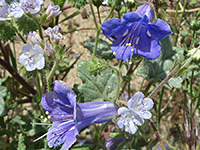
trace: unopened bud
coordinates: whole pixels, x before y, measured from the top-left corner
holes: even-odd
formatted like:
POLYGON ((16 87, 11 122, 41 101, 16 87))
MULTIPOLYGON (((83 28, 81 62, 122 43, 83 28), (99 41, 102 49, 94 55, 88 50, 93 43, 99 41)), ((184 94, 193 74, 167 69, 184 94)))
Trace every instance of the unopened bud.
POLYGON ((38 34, 34 31, 32 32, 31 30, 28 35, 28 36, 30 40, 34 45, 37 44, 39 45, 42 44, 42 40, 38 34))
POLYGON ((62 11, 60 11, 60 6, 56 5, 55 6, 53 2, 51 2, 46 11, 47 17, 47 19, 55 17, 59 15, 62 11))
POLYGON ((48 57, 53 55, 53 54, 55 51, 50 43, 45 43, 45 48, 44 49, 46 53, 46 54, 48 57))

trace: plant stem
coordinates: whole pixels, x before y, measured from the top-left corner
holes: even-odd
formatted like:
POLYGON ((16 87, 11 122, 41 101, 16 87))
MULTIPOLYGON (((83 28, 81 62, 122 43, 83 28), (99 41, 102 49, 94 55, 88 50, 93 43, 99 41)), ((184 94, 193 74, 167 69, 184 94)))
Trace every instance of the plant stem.
POLYGON ((120 72, 122 64, 122 61, 120 61, 119 68, 117 72, 117 87, 116 100, 118 100, 120 93, 120 84, 121 86, 120 77, 120 72))
POLYGON ((156 135, 157 139, 157 141, 161 141, 161 139, 158 131, 154 123, 151 119, 148 119, 156 135))
POLYGON ((40 82, 39 72, 37 71, 36 75, 37 73, 36 81, 37 79, 37 84, 39 95, 40 100, 42 96, 42 92, 40 82))
POLYGON ((51 84, 51 81, 54 74, 58 65, 58 61, 55 61, 53 66, 47 78, 47 92, 50 92, 51 90, 51 86, 50 88, 51 84))
POLYGON ((14 27, 12 23, 9 23, 9 24, 12 28, 17 34, 23 42, 25 45, 26 43, 26 41, 23 37, 19 32, 17 28, 15 26, 14 27))
POLYGON ((100 14, 99 7, 97 7, 97 11, 99 20, 99 23, 102 24, 101 22, 101 18, 100 14))
POLYGON ((101 29, 100 27, 97 31, 96 37, 95 40, 95 45, 93 53, 93 58, 96 56, 97 52, 98 42, 101 29))
POLYGON ((99 26, 98 28, 98 25, 95 14, 94 15, 94 10, 92 5, 92 1, 90 0, 89 1, 89 2, 92 14, 95 25, 97 30, 98 30, 99 26))
POLYGON ((43 40, 43 35, 41 25, 35 16, 32 16, 32 17, 35 21, 38 26, 39 34, 42 40, 43 40))
POLYGON ((172 77, 172 73, 170 73, 157 87, 147 96, 150 98, 152 98, 164 84, 172 77))

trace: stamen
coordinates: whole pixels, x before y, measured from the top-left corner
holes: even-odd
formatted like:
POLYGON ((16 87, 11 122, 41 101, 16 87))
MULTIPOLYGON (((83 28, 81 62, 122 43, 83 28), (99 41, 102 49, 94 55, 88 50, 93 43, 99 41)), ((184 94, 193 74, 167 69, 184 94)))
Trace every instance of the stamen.
POLYGON ((43 119, 44 117, 45 116, 41 115, 40 118, 43 119))
POLYGON ((126 46, 131 46, 131 43, 126 43, 126 46))
POLYGON ((49 113, 50 112, 46 111, 45 114, 48 115, 49 113))
POLYGON ((116 52, 113 52, 113 55, 116 55, 116 52))
POLYGON ((131 52, 134 52, 134 49, 131 49, 131 52))
POLYGON ((53 124, 43 123, 32 123, 30 124, 37 125, 51 125, 53 124))
POLYGON ((136 44, 138 44, 140 39, 140 38, 139 36, 136 40, 136 44))
POLYGON ((124 32, 123 36, 126 36, 127 35, 129 30, 128 29, 124 32))
POLYGON ((147 32, 146 32, 149 37, 151 37, 151 34, 148 29, 147 32))
POLYGON ((51 116, 46 117, 49 119, 51 119, 51 116))
POLYGON ((130 65, 133 63, 130 61, 129 64, 130 65))
POLYGON ((49 120, 46 118, 44 118, 44 122, 47 122, 49 120))

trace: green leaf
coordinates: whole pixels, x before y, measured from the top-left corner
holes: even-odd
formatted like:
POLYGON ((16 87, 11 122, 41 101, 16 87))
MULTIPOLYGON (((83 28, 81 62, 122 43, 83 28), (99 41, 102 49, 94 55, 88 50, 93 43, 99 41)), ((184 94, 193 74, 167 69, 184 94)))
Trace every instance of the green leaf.
POLYGON ((18 146, 17 150, 26 150, 26 145, 24 143, 24 138, 22 134, 23 133, 21 133, 18 138, 18 146))
MULTIPOLYGON (((114 57, 113 53, 112 55, 112 50, 110 48, 111 45, 105 41, 101 39, 98 40, 97 52, 97 56, 98 56, 104 59, 113 59, 114 57)), ((88 49, 92 54, 95 46, 95 39, 90 39, 92 40, 86 40, 85 43, 84 47, 88 49)))
POLYGON ((4 22, 0 22, 0 39, 7 41, 13 39, 14 36, 16 35, 14 30, 8 25, 4 22))
MULTIPOLYGON (((145 59, 143 65, 138 70, 137 75, 142 77, 149 81, 154 82, 162 81, 170 72, 170 69, 175 65, 174 62, 176 58, 179 60, 177 61, 182 61, 183 58, 181 57, 182 53, 183 53, 181 49, 173 48, 173 43, 174 45, 173 38, 170 36, 167 37, 161 41, 161 45, 162 47, 160 57, 155 60, 149 60, 145 59), (176 57, 178 56, 178 58, 176 57)), ((180 83, 177 83, 177 85, 171 83, 170 86, 180 87, 180 83)), ((176 80, 183 82, 179 79, 173 79, 176 80)))
POLYGON ((16 23, 17 23, 19 31, 21 31, 24 33, 22 34, 27 34, 31 31, 36 31, 38 29, 37 25, 34 20, 24 15, 20 18, 18 19, 17 19, 16 23))
POLYGON ((174 77, 172 78, 168 80, 170 81, 168 81, 166 86, 171 89, 171 88, 175 87, 176 88, 181 88, 183 80, 181 77, 174 77))
POLYGON ((78 72, 77 76, 82 79, 83 83, 78 87, 79 92, 80 92, 83 94, 85 102, 86 101, 99 101, 108 100, 114 98, 116 94, 117 90, 117 74, 110 69, 108 69, 104 70, 95 76, 94 75, 90 75, 90 73, 88 70, 89 68, 88 63, 87 61, 83 61, 78 64, 78 72))
POLYGON ((5 116, 7 113, 7 107, 5 103, 4 98, 7 94, 7 88, 2 86, 0 86, 0 116, 5 116))

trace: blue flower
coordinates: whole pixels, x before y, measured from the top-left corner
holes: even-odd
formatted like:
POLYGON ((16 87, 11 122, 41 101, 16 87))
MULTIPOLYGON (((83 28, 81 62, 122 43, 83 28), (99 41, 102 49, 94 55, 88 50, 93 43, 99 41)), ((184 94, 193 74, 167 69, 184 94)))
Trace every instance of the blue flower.
POLYGON ((154 12, 151 8, 149 4, 143 4, 135 11, 137 12, 130 12, 124 15, 122 19, 113 18, 104 22, 102 25, 102 29, 103 33, 107 38, 111 38, 113 39, 113 43, 111 47, 113 53, 117 59, 125 61, 127 60, 135 54, 143 57, 147 59, 156 59, 160 54, 161 47, 159 43, 160 40, 173 33, 167 23, 160 19, 158 19, 155 24, 152 21, 153 15, 154 17, 154 12))
POLYGON ((52 125, 49 129, 47 133, 47 138, 49 147, 53 147, 58 145, 63 144, 61 150, 65 150, 69 149, 76 140, 76 135, 78 135, 79 131, 88 126, 92 124, 94 124, 106 122, 112 120, 113 116, 117 113, 117 108, 113 103, 109 102, 96 102, 80 103, 76 103, 76 95, 64 82, 60 81, 55 81, 54 84, 53 88, 54 92, 50 92, 43 95, 42 97, 42 101, 41 103, 43 108, 48 112, 49 116, 48 118, 54 121, 52 125))
POLYGON ((119 137, 111 138, 111 137, 107 139, 106 142, 106 147, 110 150, 117 150, 119 145, 123 143, 126 139, 125 137, 119 137))

